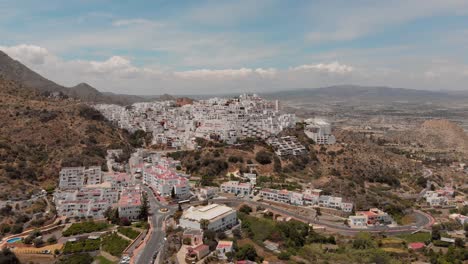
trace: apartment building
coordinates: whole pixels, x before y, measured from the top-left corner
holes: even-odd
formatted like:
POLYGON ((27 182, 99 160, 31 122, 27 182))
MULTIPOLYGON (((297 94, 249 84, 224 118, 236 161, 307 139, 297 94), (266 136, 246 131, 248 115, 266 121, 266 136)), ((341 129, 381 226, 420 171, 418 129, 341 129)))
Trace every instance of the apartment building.
MULTIPOLYGON (((124 173, 107 173, 103 174, 99 166, 87 168, 83 167, 63 168, 60 173, 60 178, 59 187, 54 193, 53 201, 54 201, 58 215, 66 217, 82 217, 103 218, 106 210, 110 207, 117 207, 120 201, 119 197, 119 193, 128 193, 130 188, 135 188, 131 186, 131 176, 124 173)), ((133 214, 129 208, 130 217, 133 214)))
POLYGON ((60 189, 77 189, 82 187, 85 183, 85 168, 83 167, 71 167, 67 168, 64 168, 60 171, 59 186, 60 189))
POLYGON ((251 193, 252 189, 252 185, 249 183, 242 183, 238 181, 229 181, 222 184, 221 184, 220 188, 221 192, 228 193, 230 193, 238 195, 248 195, 251 193))
POLYGON ((168 168, 160 166, 152 166, 143 170, 143 182, 155 191, 158 195, 166 197, 174 195, 178 198, 182 199, 190 196, 190 187, 188 183, 188 179, 179 175, 179 174, 172 170, 168 168))
POLYGON ((70 167, 62 168, 60 172, 59 181, 59 189, 78 189, 87 184, 98 184, 102 182, 102 174, 100 166, 93 166, 88 168, 82 167, 70 167))
POLYGON ((316 144, 323 145, 334 144, 336 143, 336 139, 334 135, 332 135, 331 131, 331 127, 330 123, 329 123, 323 119, 316 118, 314 119, 309 119, 305 120, 305 127, 304 131, 307 136, 308 137, 316 142, 316 144))
POLYGON ((191 229, 197 230, 204 229, 215 231, 222 231, 233 227, 238 224, 237 214, 236 210, 224 205, 214 204, 210 204, 210 205, 198 207, 191 207, 184 212, 179 222, 181 227, 191 229))
POLYGON ((122 191, 120 198, 118 202, 118 207, 119 217, 126 218, 130 220, 134 220, 138 219, 141 211, 142 199, 142 192, 141 187, 137 185, 132 187, 126 188, 122 191))
POLYGON ((448 198, 445 196, 443 196, 439 193, 441 192, 433 191, 428 191, 424 194, 424 198, 425 198, 428 205, 432 207, 438 207, 443 206, 448 204, 448 198))
POLYGON ((305 147, 300 143, 296 137, 292 136, 286 136, 284 137, 279 137, 281 138, 273 137, 269 138, 266 142, 271 146, 272 146, 278 156, 291 156, 301 155, 307 153, 307 151, 305 147))
POLYGON ((106 209, 113 206, 118 200, 118 191, 112 189, 111 183, 103 183, 101 184, 85 186, 78 190, 74 190, 70 189, 66 190, 59 190, 55 192, 53 200, 55 204, 58 215, 68 217, 84 217, 103 218, 103 215, 106 209))
POLYGON ((210 199, 216 196, 219 190, 219 188, 215 187, 202 187, 204 188, 199 188, 198 197, 201 200, 205 200, 210 199))
POLYGON ((334 196, 326 195, 321 195, 323 190, 317 189, 308 189, 302 193, 293 191, 283 190, 267 189, 263 189, 259 191, 261 197, 266 200, 296 205, 317 206, 336 209, 340 210, 344 212, 349 213, 353 211, 353 203, 343 202, 343 198, 334 196))

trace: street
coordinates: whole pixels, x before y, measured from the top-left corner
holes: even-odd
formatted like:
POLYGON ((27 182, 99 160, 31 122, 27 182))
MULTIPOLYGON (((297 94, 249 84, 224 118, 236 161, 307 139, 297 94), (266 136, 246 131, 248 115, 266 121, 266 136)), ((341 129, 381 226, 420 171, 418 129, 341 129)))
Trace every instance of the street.
POLYGON ((163 207, 157 200, 152 191, 145 185, 142 186, 148 195, 148 199, 150 207, 150 218, 151 224, 153 228, 153 232, 147 234, 151 236, 146 245, 138 256, 135 256, 135 263, 140 264, 148 264, 154 262, 154 255, 161 249, 164 244, 165 233, 163 229, 163 224, 166 216, 174 213, 177 208, 169 208, 169 211, 164 213, 158 210, 163 207))

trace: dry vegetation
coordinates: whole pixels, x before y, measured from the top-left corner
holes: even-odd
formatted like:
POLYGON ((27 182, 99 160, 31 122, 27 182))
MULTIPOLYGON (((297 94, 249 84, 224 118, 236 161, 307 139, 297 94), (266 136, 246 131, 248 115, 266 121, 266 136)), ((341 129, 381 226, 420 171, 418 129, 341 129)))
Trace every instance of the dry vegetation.
POLYGON ((20 197, 26 196, 39 186, 48 187, 56 184, 59 170, 61 166, 80 165, 103 165, 107 147, 123 147, 127 145, 127 135, 118 130, 111 127, 98 112, 80 102, 71 100, 54 100, 41 97, 35 92, 10 81, 0 80, 0 138, 0 193, 4 196, 0 199, 20 197))

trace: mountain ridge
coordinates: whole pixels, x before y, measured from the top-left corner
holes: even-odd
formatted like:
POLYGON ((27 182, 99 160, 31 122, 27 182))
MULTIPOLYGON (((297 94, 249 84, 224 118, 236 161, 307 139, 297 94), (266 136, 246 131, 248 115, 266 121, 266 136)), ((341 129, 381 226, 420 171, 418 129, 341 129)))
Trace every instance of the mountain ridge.
POLYGON ((262 96, 273 99, 294 100, 324 100, 341 101, 357 100, 380 101, 435 101, 442 100, 465 99, 468 97, 462 93, 456 94, 452 94, 451 92, 435 91, 401 88, 397 88, 385 86, 371 86, 349 85, 336 85, 317 88, 306 88, 284 91, 261 93, 262 96))
POLYGON ((144 98, 133 95, 127 95, 101 92, 87 83, 80 83, 72 87, 66 87, 58 84, 44 77, 26 66, 19 61, 13 59, 4 52, 0 50, 0 77, 4 79, 14 81, 29 89, 35 90, 41 93, 61 93, 72 98, 81 100, 85 102, 104 103, 110 103, 123 105, 146 101, 144 98))

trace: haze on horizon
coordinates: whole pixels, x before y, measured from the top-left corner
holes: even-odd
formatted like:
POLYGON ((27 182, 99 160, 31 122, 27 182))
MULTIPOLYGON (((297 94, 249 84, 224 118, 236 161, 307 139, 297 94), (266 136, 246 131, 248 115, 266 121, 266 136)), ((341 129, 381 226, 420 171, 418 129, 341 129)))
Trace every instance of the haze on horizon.
POLYGON ((91 1, 49 1, 19 0, 0 2, 0 34, 5 37, 0 40, 0 49, 29 67, 56 82, 70 87, 84 81, 103 91, 130 94, 198 94, 252 91, 261 92, 326 86, 342 84, 377 85, 430 90, 467 90, 468 74, 468 28, 468 0, 326 1, 198 1, 189 3, 176 1, 134 1, 126 3, 103 0, 91 1))

